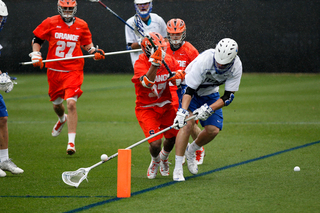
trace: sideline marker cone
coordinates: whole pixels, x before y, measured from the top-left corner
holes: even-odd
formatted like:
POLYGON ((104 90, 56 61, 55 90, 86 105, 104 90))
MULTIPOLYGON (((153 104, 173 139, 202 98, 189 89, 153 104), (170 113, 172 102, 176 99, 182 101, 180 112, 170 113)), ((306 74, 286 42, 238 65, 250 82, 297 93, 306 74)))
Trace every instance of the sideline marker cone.
POLYGON ((117 187, 117 197, 120 198, 126 198, 131 197, 131 149, 119 149, 118 152, 118 158, 117 187))

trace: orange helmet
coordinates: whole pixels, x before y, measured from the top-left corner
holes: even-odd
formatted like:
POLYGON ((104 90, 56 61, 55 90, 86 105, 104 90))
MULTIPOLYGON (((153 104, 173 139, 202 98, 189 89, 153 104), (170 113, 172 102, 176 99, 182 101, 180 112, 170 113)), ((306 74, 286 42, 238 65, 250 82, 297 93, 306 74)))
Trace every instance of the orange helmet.
MULTIPOLYGON (((161 48, 166 52, 167 45, 165 40, 164 39, 161 35, 161 34, 154 32, 150 33, 149 34, 151 38, 151 39, 156 47, 161 48)), ((145 55, 149 58, 155 51, 153 47, 148 38, 144 38, 141 43, 141 47, 145 55)))
POLYGON ((186 27, 185 22, 181 19, 172 19, 167 22, 167 36, 170 43, 172 45, 176 48, 180 48, 180 47, 186 36, 186 27), (177 35, 174 35, 175 34, 177 35))
POLYGON ((71 22, 73 20, 74 16, 77 11, 77 4, 76 0, 58 0, 58 4, 57 2, 58 7, 58 11, 62 18, 65 22, 71 22))

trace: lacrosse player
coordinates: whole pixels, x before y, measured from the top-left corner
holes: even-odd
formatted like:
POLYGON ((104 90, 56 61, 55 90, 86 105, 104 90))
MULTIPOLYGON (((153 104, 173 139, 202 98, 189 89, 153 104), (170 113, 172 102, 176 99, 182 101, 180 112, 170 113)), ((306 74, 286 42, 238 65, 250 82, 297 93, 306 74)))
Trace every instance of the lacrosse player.
POLYGON ((186 71, 185 82, 187 86, 186 91, 182 99, 182 104, 177 113, 174 123, 177 123, 180 129, 177 136, 176 145, 175 167, 173 177, 173 181, 184 181, 182 162, 184 154, 186 157, 189 171, 193 174, 198 174, 198 164, 197 166, 195 151, 206 144, 213 140, 222 129, 223 123, 222 107, 227 106, 232 103, 234 97, 234 93, 238 91, 242 74, 242 64, 240 59, 237 55, 238 51, 238 44, 232 39, 224 38, 216 45, 215 49, 209 49, 203 52, 187 66, 186 71), (196 115, 204 129, 199 134, 195 141, 189 145, 188 140, 194 124, 194 120, 185 122, 186 117, 196 115), (219 86, 225 84, 225 90, 224 95, 220 97, 219 92, 219 86))
MULTIPOLYGON (((92 40, 92 36, 87 24, 85 21, 75 16, 77 9, 77 4, 76 0, 58 0, 57 4, 59 15, 47 18, 33 31, 34 35, 32 42, 32 47, 33 51, 30 56, 34 66, 42 68, 44 66, 40 50, 45 40, 49 41, 49 46, 47 59, 51 59, 81 56, 83 55, 81 48, 95 55, 94 60, 99 60, 105 58, 103 50, 94 47, 92 40)), ((67 121, 68 126, 68 137, 67 154, 72 155, 76 152, 75 145, 75 140, 78 117, 76 107, 77 100, 82 94, 81 86, 83 82, 84 73, 83 75, 84 59, 80 59, 66 60, 46 63, 50 100, 53 104, 53 108, 59 119, 52 129, 52 136, 57 137, 67 121), (65 108, 63 104, 64 99, 67 103, 68 116, 65 112, 65 108)))
MULTIPOLYGON (((167 31, 168 45, 166 53, 172 55, 178 62, 180 66, 179 70, 182 70, 176 73, 176 75, 171 78, 169 78, 170 82, 170 87, 173 100, 175 106, 177 110, 181 105, 182 96, 185 91, 186 85, 181 83, 184 79, 185 74, 185 70, 188 64, 190 64, 199 54, 198 50, 190 43, 188 41, 184 41, 186 37, 186 26, 185 22, 181 19, 172 19, 167 22, 167 31)), ((202 164, 204 159, 205 151, 203 147, 196 151, 196 160, 198 165, 202 164)), ((198 134, 199 134, 201 130, 198 126, 196 121, 194 127, 191 133, 193 140, 195 140, 198 134)))
MULTIPOLYGON (((5 177, 6 175, 7 174, 3 171, 9 171, 13 174, 20 174, 24 172, 25 171, 18 167, 10 160, 9 156, 8 145, 9 139, 8 128, 7 124, 8 114, 6 106, 2 95, 0 93, 0 177, 5 177)), ((11 80, 7 73, 2 73, 0 70, 0 89, 1 91, 5 91, 6 93, 10 92, 13 88, 14 84, 11 80)), ((2 30, 5 23, 8 15, 8 11, 6 6, 4 2, 0 0, 0 31, 2 30)), ((0 48, 1 50, 1 46, 0 44, 0 48)))
MULTIPOLYGON (((143 30, 145 35, 149 32, 157 32, 161 34, 163 38, 167 41, 166 38, 167 34, 166 33, 166 24, 162 17, 154 13, 151 13, 152 9, 152 0, 134 0, 134 4, 136 12, 136 13, 142 21, 143 23, 143 30)), ((131 29, 126 25, 125 28, 125 33, 127 48, 128 50, 141 48, 141 38, 131 29)), ((138 52, 130 53, 131 61, 132 61, 132 65, 133 67, 135 62, 139 57, 139 55, 144 52, 140 51, 138 52)), ((134 28, 135 28, 136 24, 135 23, 135 16, 133 16, 127 20, 127 23, 134 28)))
MULTIPOLYGON (((172 99, 167 79, 168 77, 168 72, 162 62, 163 59, 171 70, 176 70, 179 66, 178 62, 171 56, 165 54, 167 45, 163 37, 158 33, 149 33, 153 42, 157 47, 156 52, 147 37, 141 41, 142 50, 145 53, 140 55, 134 66, 134 75, 131 81, 135 84, 136 102, 135 112, 138 121, 146 137, 156 133, 170 126, 175 117, 176 111, 172 104, 172 99)), ((152 158, 147 173, 147 177, 150 179, 154 179, 157 174, 160 165, 160 172, 162 176, 169 176, 169 166, 168 157, 174 145, 177 132, 175 129, 172 129, 149 140, 149 150, 152 158), (163 147, 161 150, 162 140, 163 135, 164 137, 163 147)))

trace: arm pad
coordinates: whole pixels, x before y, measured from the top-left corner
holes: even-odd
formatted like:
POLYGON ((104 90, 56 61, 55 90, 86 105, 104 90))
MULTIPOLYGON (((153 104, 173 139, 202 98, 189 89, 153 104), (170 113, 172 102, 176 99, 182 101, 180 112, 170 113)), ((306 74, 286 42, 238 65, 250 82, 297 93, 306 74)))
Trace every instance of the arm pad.
POLYGON ((42 45, 44 42, 45 41, 41 39, 35 36, 34 35, 33 42, 34 43, 38 43, 41 47, 42 45))
POLYGON ((155 82, 150 81, 146 75, 144 75, 140 77, 140 81, 143 86, 147 88, 151 88, 154 84, 155 82))
POLYGON ((229 91, 225 91, 224 95, 221 97, 220 98, 224 101, 224 105, 227 106, 233 101, 234 97, 234 93, 229 91))
POLYGON ((187 94, 191 96, 192 98, 193 94, 194 96, 195 90, 189 87, 187 87, 186 90, 185 94, 187 94))

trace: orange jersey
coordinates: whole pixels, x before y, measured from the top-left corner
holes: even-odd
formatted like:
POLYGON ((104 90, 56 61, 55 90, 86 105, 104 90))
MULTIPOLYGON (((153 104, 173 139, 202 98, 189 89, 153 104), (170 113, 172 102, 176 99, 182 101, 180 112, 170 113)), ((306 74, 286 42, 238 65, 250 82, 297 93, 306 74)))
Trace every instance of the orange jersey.
POLYGON ((172 51, 170 47, 170 43, 168 41, 167 44, 168 45, 166 53, 173 56, 178 62, 179 64, 179 69, 181 70, 185 70, 189 63, 190 64, 199 54, 198 50, 190 43, 186 41, 185 41, 183 45, 177 50, 176 51, 172 51))
MULTIPOLYGON (((75 18, 75 22, 69 27, 62 19, 59 14, 53 17, 49 17, 42 22, 33 32, 35 36, 43 40, 47 40, 49 42, 49 46, 47 55, 47 59, 54 59, 70 57, 81 56, 83 55, 80 45, 87 45, 92 43, 92 38, 91 33, 86 22, 79 18, 75 18)), ((46 63, 46 67, 54 70, 63 71, 83 70, 84 62, 84 58, 80 59, 68 60, 46 63)))
MULTIPOLYGON (((164 104, 172 102, 172 98, 170 92, 169 85, 167 80, 168 76, 168 72, 163 64, 161 65, 157 72, 155 83, 152 88, 147 88, 142 85, 139 78, 147 73, 152 63, 148 61, 148 57, 143 54, 139 54, 139 59, 135 62, 134 69, 134 75, 132 81, 135 85, 135 90, 137 98, 136 99, 136 107, 155 106, 161 106, 164 104)), ((167 54, 165 57, 165 61, 170 69, 172 71, 176 71, 179 66, 178 62, 171 56, 167 54)))

